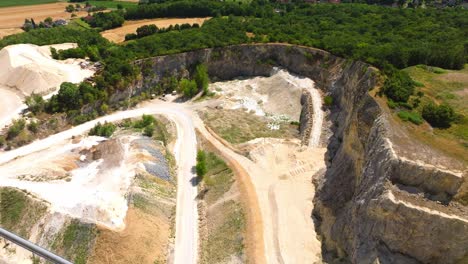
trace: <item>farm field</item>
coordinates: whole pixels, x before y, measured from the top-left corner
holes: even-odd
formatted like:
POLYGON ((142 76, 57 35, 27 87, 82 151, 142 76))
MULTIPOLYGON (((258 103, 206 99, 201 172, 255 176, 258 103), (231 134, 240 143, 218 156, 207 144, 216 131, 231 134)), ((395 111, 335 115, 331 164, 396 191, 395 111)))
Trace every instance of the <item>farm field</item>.
POLYGON ((0 1, 0 8, 4 7, 19 6, 35 5, 42 4, 52 3, 59 2, 58 0, 4 0, 0 1))
MULTIPOLYGON (((36 21, 41 21, 48 17, 56 19, 62 18, 63 19, 69 19, 71 16, 71 14, 65 11, 65 7, 69 4, 65 3, 49 3, 51 4, 46 4, 27 6, 20 6, 14 7, 0 8, 0 29, 11 28, 20 28, 23 24, 25 19, 28 18, 28 19, 32 18, 36 21)), ((87 15, 87 12, 78 12, 76 16, 82 16, 87 15)))
MULTIPOLYGON (((69 4, 65 3, 55 3, 43 4, 27 6, 19 6, 0 8, 0 38, 13 34, 22 32, 21 28, 26 18, 32 18, 36 21, 41 21, 48 17, 52 17, 54 19, 69 19, 72 14, 65 12, 65 7, 69 4)), ((88 14, 85 12, 76 12, 77 16, 84 16, 88 14)), ((0 6, 5 3, 1 2, 0 6)), ((26 1, 20 1, 23 2, 28 2, 26 1)))
POLYGON ((171 25, 182 24, 186 23, 193 24, 197 23, 201 25, 205 21, 211 18, 208 17, 206 18, 174 18, 168 19, 162 18, 154 19, 150 19, 131 21, 126 21, 124 25, 121 27, 105 31, 101 33, 103 37, 107 38, 109 40, 117 43, 125 41, 125 35, 131 33, 135 33, 138 28, 145 25, 149 25, 153 24, 160 28, 165 28, 171 25))

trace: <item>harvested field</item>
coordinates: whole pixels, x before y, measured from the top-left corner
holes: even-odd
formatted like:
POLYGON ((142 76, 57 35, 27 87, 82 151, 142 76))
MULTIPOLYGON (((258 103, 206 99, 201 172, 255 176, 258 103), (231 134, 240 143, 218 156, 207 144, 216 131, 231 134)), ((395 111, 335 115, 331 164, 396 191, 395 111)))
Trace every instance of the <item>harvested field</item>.
MULTIPOLYGON (((0 37, 6 36, 8 32, 10 32, 14 29, 19 29, 23 24, 25 19, 28 18, 28 19, 33 18, 36 22, 43 21, 46 17, 51 17, 54 19, 71 19, 71 13, 66 12, 65 8, 69 3, 52 3, 50 4, 46 4, 27 6, 18 6, 12 7, 0 8, 0 37)), ((75 14, 79 17, 87 15, 87 12, 79 12, 75 14)))
POLYGON ((0 28, 0 39, 1 39, 6 36, 15 34, 23 32, 23 30, 19 28, 0 28))
POLYGON ((2 7, 21 6, 33 5, 50 3, 59 2, 59 0, 2 0, 0 3, 0 8, 2 7))
POLYGON ((165 28, 171 26, 169 25, 183 24, 187 23, 192 24, 198 23, 199 25, 203 24, 205 20, 211 19, 208 17, 206 18, 176 18, 168 19, 162 18, 154 19, 150 19, 131 21, 126 21, 122 27, 105 31, 101 33, 103 37, 107 38, 109 40, 117 43, 125 41, 125 34, 135 33, 138 28, 145 25, 149 25, 153 24, 160 28, 165 28))

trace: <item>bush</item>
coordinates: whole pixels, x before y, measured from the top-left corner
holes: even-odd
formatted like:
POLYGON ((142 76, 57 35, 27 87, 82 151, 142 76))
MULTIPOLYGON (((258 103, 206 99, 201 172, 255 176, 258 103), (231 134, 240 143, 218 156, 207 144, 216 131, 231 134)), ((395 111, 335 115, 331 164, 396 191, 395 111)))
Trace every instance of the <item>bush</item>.
POLYGON ((150 124, 152 125, 149 125, 144 128, 143 135, 148 137, 152 137, 154 133, 154 125, 150 124))
POLYGON ((184 96, 190 98, 196 95, 198 91, 197 84, 194 80, 182 79, 180 82, 180 90, 183 92, 184 96))
POLYGON ((423 119, 421 117, 418 113, 405 111, 401 111, 397 113, 398 117, 404 121, 409 121, 413 123, 414 124, 419 125, 423 123, 423 119))
POLYGON ((37 122, 31 121, 28 125, 27 127, 29 131, 34 132, 32 133, 37 133, 39 129, 39 126, 37 122))
POLYGON ((40 112, 44 111, 45 105, 46 104, 42 96, 38 94, 32 93, 30 96, 26 97, 25 102, 25 103, 28 107, 29 111, 30 111, 34 114, 40 113, 40 112))
POLYGON ((399 105, 393 101, 394 100, 388 99, 387 102, 388 107, 391 109, 394 109, 399 105))
POLYGON ((104 122, 106 123, 102 124, 99 122, 90 130, 89 135, 91 135, 105 137, 110 137, 115 131, 116 130, 116 126, 112 123, 104 122))
POLYGON ((196 161, 197 159, 196 168, 196 173, 199 179, 202 179, 203 177, 207 172, 206 159, 206 155, 204 151, 203 150, 199 150, 197 153, 196 161))
POLYGON ((441 128, 446 128, 450 127, 451 123, 456 120, 456 115, 452 107, 445 103, 438 106, 432 102, 427 104, 423 108, 422 112, 422 116, 431 126, 441 128))
POLYGON ((324 104, 327 106, 331 106, 333 103, 333 98, 330 96, 325 96, 324 99, 324 104))
POLYGON ((198 90, 198 91, 203 90, 203 94, 206 95, 208 94, 209 77, 208 75, 207 68, 204 64, 200 64, 195 68, 194 80, 196 83, 198 90))
POLYGON ((138 39, 139 38, 151 35, 157 33, 159 29, 158 28, 156 25, 145 25, 140 27, 136 29, 137 35, 138 39))
POLYGON ((407 102, 409 98, 414 92, 414 83, 407 73, 405 72, 394 69, 386 70, 387 78, 384 84, 383 89, 384 94, 389 98, 395 102, 407 102))
POLYGON ((7 132, 7 140, 10 140, 14 138, 20 134, 23 130, 25 128, 25 124, 26 124, 24 119, 20 119, 18 120, 14 120, 12 124, 9 128, 7 132))
POLYGON ((141 120, 136 122, 135 123, 133 126, 135 128, 142 129, 146 127, 154 124, 155 120, 155 118, 153 116, 149 115, 143 115, 141 120))

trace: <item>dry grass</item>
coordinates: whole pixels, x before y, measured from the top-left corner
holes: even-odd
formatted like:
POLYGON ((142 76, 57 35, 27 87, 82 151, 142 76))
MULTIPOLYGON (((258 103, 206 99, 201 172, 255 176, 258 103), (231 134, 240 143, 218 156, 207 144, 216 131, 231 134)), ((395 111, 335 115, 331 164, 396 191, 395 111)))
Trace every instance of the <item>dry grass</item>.
POLYGON ((279 130, 272 130, 268 128, 269 119, 265 117, 257 116, 253 114, 249 114, 242 110, 225 110, 211 109, 203 112, 200 115, 203 120, 213 131, 224 139, 233 144, 243 143, 258 138, 270 137, 273 138, 298 138, 298 133, 297 126, 286 123, 282 123, 279 130))
POLYGON ((170 224, 163 218, 154 216, 134 207, 130 207, 127 213, 126 220, 126 228, 121 232, 115 232, 104 229, 99 230, 98 236, 93 254, 90 259, 89 263, 104 264, 115 264, 120 263, 124 264, 131 263, 152 264, 158 261, 165 262, 168 242, 168 238, 170 233, 170 224))

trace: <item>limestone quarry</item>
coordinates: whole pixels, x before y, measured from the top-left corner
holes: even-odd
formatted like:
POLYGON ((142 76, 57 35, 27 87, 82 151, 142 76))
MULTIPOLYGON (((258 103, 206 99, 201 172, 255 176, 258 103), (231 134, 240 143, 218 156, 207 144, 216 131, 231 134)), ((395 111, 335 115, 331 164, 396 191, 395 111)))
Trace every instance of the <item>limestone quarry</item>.
POLYGON ((12 117, 25 108, 22 101, 25 97, 33 93, 47 95, 56 92, 61 83, 66 82, 78 83, 94 74, 94 70, 90 67, 86 69, 83 65, 90 65, 83 60, 75 59, 71 59, 63 61, 54 60, 51 56, 50 48, 52 47, 58 50, 76 47, 78 45, 71 43, 47 46, 39 46, 28 44, 22 44, 14 45, 3 48, 0 52, 0 65, 2 69, 0 72, 0 95, 6 100, 0 106, 0 128, 8 124, 12 117))
MULTIPOLYGON (((322 50, 281 44, 258 44, 199 50, 135 61, 141 75, 133 84, 110 95, 109 103, 115 105, 162 83, 166 75, 187 79, 199 63, 206 65, 210 80, 210 95, 189 100, 170 95, 137 104, 134 108, 119 110, 25 146, 0 153, 0 184, 2 191, 12 193, 34 208, 34 213, 22 211, 21 224, 9 223, 8 227, 30 240, 73 261, 84 263, 183 263, 266 263, 465 263, 468 259, 467 170, 463 161, 448 156, 416 140, 408 140, 408 132, 395 124, 386 104, 376 94, 383 81, 378 70, 364 63, 342 59, 322 50), (152 115, 164 125, 151 138, 123 124, 132 122, 144 114, 152 115), (206 151, 220 169, 210 172, 210 178, 201 179, 194 173, 199 149, 206 151), (117 123, 117 131, 110 139, 86 135, 99 122, 117 123), (76 235, 73 242, 66 240, 71 228, 76 235), (325 95, 333 99, 333 104, 323 105, 325 95), (217 257, 211 262, 206 256, 217 257)), ((0 62, 8 66, 0 74, 0 92, 18 100, 31 93, 52 93, 62 81, 77 82, 92 75, 92 69, 82 69, 76 61, 58 62, 50 58, 49 48, 29 45, 6 47, 0 53, 0 62)), ((3 242, 0 260, 9 263, 32 263, 30 255, 3 242)), ((5 120, 22 105, 4 105, 5 120)))

